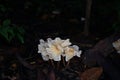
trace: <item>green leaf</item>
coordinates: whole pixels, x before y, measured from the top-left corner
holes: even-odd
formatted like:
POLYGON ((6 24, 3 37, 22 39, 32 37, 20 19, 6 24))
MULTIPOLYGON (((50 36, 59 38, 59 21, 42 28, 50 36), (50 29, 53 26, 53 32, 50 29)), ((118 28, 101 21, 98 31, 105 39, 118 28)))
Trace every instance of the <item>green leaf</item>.
POLYGON ((8 19, 5 19, 7 20, 3 21, 3 25, 1 26, 5 27, 9 26, 11 23, 12 22, 8 19))
POLYGON ((17 34, 17 37, 19 41, 23 44, 24 43, 24 39, 22 35, 21 34, 17 34))
POLYGON ((24 28, 20 26, 13 25, 15 33, 17 33, 24 34, 25 32, 24 28))
POLYGON ((8 36, 9 41, 8 39, 9 43, 15 36, 13 29, 9 27, 9 28, 8 32, 7 30, 8 36))
POLYGON ((0 33, 8 42, 9 40, 7 30, 8 30, 7 27, 6 28, 2 28, 0 29, 0 33))
POLYGON ((25 31, 22 27, 18 27, 18 31, 20 34, 24 34, 25 32, 25 31))
POLYGON ((0 34, 9 42, 12 40, 15 35, 13 29, 8 26, 9 27, 2 27, 0 30, 0 34))

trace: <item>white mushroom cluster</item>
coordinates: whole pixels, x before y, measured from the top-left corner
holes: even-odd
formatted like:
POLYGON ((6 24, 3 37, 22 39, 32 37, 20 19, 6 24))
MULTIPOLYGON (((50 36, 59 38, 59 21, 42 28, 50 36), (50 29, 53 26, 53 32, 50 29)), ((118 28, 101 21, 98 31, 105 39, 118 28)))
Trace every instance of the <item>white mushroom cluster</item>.
POLYGON ((120 39, 118 39, 118 40, 112 43, 113 47, 117 50, 117 53, 120 53, 120 39))
POLYGON ((62 56, 65 57, 65 61, 69 61, 71 59, 75 56, 81 57, 80 56, 82 51, 78 49, 80 48, 76 45, 70 45, 72 44, 69 39, 63 40, 58 37, 53 40, 50 38, 47 39, 47 41, 45 41, 42 39, 40 39, 40 44, 38 44, 38 53, 40 53, 44 61, 49 61, 47 60, 51 59, 55 61, 61 61, 61 58, 62 56))

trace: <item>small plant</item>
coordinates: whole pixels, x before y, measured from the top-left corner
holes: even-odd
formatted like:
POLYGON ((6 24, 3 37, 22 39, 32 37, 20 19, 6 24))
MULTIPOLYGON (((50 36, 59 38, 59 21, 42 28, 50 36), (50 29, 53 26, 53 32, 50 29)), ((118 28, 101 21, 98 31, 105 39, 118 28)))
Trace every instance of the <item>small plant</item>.
POLYGON ((1 25, 0 23, 0 35, 2 36, 10 43, 13 38, 17 38, 20 42, 20 43, 24 43, 24 37, 23 37, 25 32, 23 28, 13 24, 10 23, 12 22, 8 19, 6 19, 6 21, 5 19, 1 25))

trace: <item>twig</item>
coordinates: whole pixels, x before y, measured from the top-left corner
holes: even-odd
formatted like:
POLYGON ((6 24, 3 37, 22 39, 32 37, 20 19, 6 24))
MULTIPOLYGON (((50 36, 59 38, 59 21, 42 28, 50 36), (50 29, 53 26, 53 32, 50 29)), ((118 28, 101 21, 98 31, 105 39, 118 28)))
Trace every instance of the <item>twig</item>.
POLYGON ((18 54, 16 54, 17 59, 19 60, 21 64, 30 69, 35 69, 35 66, 33 66, 27 62, 18 54))
POLYGON ((55 65, 52 59, 50 59, 51 65, 52 63, 53 68, 55 68, 55 65))
POLYGON ((63 64, 65 67, 65 62, 64 57, 62 57, 63 64))
POLYGON ((59 70, 60 65, 60 61, 58 61, 57 64, 57 69, 59 70))
POLYGON ((69 68, 68 67, 70 63, 70 60, 69 60, 66 65, 65 68, 69 68))

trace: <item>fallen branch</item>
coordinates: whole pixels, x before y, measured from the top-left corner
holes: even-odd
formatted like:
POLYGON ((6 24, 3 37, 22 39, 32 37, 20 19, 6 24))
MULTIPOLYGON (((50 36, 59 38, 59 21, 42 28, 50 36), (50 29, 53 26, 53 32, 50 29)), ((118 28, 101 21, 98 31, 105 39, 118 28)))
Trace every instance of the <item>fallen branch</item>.
POLYGON ((27 62, 18 54, 16 54, 16 56, 20 63, 27 68, 33 70, 31 69, 35 69, 35 66, 32 65, 27 62))
POLYGON ((104 39, 99 41, 93 48, 86 51, 83 56, 85 57, 84 62, 89 65, 94 65, 96 63, 97 55, 101 55, 105 57, 107 56, 115 50, 112 44, 113 42, 120 38, 120 34, 116 34, 118 33, 114 34, 104 39))
POLYGON ((103 71, 106 73, 107 73, 108 76, 113 80, 120 80, 120 73, 119 68, 113 63, 117 63, 116 62, 112 62, 112 60, 107 58, 109 54, 110 55, 113 51, 115 51, 114 47, 113 47, 112 43, 120 38, 120 34, 114 34, 104 39, 99 41, 93 48, 88 50, 88 51, 85 52, 83 56, 84 56, 84 60, 85 64, 91 67, 96 65, 96 64, 103 67, 103 71))

